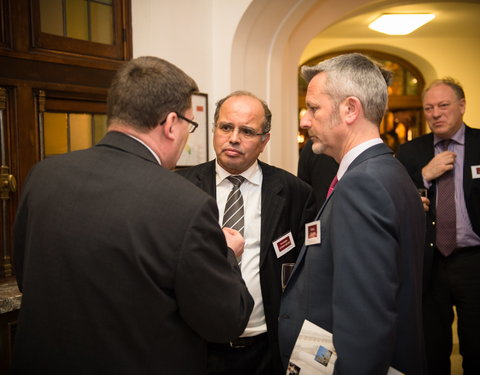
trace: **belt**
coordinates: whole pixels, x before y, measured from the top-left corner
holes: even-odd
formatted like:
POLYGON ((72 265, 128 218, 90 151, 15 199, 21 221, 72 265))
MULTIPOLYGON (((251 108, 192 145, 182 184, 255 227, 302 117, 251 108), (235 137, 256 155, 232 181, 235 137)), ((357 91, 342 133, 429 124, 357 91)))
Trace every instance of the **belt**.
POLYGON ((267 337, 267 333, 263 333, 255 336, 245 337, 240 337, 234 340, 230 341, 227 345, 228 345, 232 348, 245 348, 251 346, 256 343, 267 337))

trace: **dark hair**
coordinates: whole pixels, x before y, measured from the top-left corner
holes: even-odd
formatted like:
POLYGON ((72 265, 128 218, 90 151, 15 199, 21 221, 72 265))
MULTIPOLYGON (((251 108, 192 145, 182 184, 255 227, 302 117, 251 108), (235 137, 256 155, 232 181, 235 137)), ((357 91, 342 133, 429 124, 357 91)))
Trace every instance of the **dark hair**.
POLYGON ((451 77, 442 77, 444 78, 434 80, 424 91, 422 97, 422 99, 429 90, 435 86, 437 86, 443 84, 448 86, 451 87, 455 94, 458 100, 459 99, 465 99, 465 94, 463 89, 460 83, 453 78, 451 77))
POLYGON ((191 107, 191 97, 193 93, 198 92, 198 87, 194 80, 173 64, 156 57, 145 56, 130 60, 118 70, 113 79, 108 96, 108 124, 117 123, 132 126, 141 131, 146 131, 155 127, 171 112, 182 114, 191 107))
POLYGON ((216 125, 218 120, 219 114, 221 107, 226 100, 232 97, 244 96, 248 96, 253 98, 259 101, 263 107, 265 116, 264 117, 264 121, 262 127, 262 133, 266 133, 270 132, 271 128, 271 124, 272 114, 266 102, 256 96, 250 92, 246 91, 236 91, 223 98, 219 100, 216 104, 216 109, 214 115, 214 125, 216 125))

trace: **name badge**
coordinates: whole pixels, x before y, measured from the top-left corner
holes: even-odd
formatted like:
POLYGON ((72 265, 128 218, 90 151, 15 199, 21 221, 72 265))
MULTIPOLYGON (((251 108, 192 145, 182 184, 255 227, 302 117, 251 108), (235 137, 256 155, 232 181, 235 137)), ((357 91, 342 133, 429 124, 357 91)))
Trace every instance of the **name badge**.
POLYGON ((310 245, 319 244, 321 243, 320 221, 318 220, 305 224, 305 244, 306 246, 310 245))
POLYGON ((477 166, 471 166, 472 178, 472 179, 476 179, 480 178, 480 165, 475 165, 477 166))
POLYGON ((287 253, 294 248, 295 248, 295 245, 293 237, 291 231, 284 235, 283 235, 276 240, 272 242, 275 251, 277 256, 277 258, 279 258, 287 253))

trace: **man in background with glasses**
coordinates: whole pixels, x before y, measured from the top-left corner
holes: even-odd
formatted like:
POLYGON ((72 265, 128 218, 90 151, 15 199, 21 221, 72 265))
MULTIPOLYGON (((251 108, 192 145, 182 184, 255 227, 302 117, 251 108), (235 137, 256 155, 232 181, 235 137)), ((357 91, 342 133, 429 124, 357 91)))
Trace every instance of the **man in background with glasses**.
POLYGON ((244 280, 255 301, 255 305, 246 329, 238 338, 221 344, 211 343, 208 350, 208 374, 243 375, 260 375, 283 374, 278 348, 277 325, 279 307, 282 290, 282 271, 294 263, 304 238, 304 224, 316 215, 310 187, 298 178, 283 170, 257 160, 270 139, 271 113, 266 103, 249 92, 237 91, 218 101, 214 117, 214 147, 217 159, 178 172, 208 193, 216 198, 222 225, 236 227, 237 223, 245 238, 245 250, 239 262, 244 280), (240 179, 236 198, 231 199, 244 204, 230 209, 231 194, 240 179), (235 211, 235 218, 226 218, 230 211, 235 211))
POLYGON ((424 286, 423 305, 425 340, 429 375, 449 375, 451 370, 450 358, 452 351, 452 325, 454 318, 453 306, 456 307, 458 318, 458 332, 460 352, 463 358, 462 364, 465 375, 480 374, 480 361, 478 354, 480 335, 480 130, 465 125, 463 118, 466 108, 466 101, 464 91, 460 84, 450 77, 435 80, 424 92, 423 98, 424 115, 432 132, 415 139, 400 146, 397 157, 404 164, 417 187, 427 189, 431 207, 426 214, 426 239, 424 255, 424 286))
POLYGON ((13 374, 163 374, 168 367, 171 373, 187 375, 206 373, 207 342, 223 342, 237 337, 245 328, 253 303, 240 274, 235 255, 241 255, 244 240, 237 231, 221 231, 215 200, 172 171, 196 123, 192 120, 191 95, 198 90, 196 83, 176 66, 155 57, 140 57, 125 64, 115 75, 108 97, 108 133, 95 147, 46 159, 33 168, 24 187, 16 218, 14 238, 14 263, 19 287, 23 294, 15 345, 13 374))

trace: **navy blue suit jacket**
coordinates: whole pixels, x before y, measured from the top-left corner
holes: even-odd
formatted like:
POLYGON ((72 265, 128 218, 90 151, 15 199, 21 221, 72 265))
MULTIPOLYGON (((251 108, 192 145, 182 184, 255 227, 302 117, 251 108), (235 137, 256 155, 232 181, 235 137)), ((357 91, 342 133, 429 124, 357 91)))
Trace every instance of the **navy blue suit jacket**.
POLYGON ((422 205, 414 185, 402 165, 394 158, 390 149, 385 144, 378 144, 366 150, 355 159, 338 183, 333 193, 325 202, 318 215, 321 225, 321 244, 302 247, 296 267, 283 295, 279 323, 279 336, 282 359, 286 367, 302 324, 306 319, 332 333, 338 357, 335 367, 335 374, 386 375, 389 365, 409 375, 423 375, 424 359, 421 307, 422 269, 425 220, 422 205))

